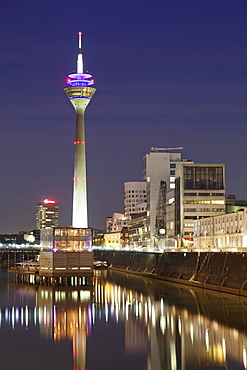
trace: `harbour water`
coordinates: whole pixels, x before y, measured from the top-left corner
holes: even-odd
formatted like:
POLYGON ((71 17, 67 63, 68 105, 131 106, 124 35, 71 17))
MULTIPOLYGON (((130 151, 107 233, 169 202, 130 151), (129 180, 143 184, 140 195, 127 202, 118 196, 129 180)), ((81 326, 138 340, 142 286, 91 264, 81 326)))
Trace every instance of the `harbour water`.
POLYGON ((135 370, 143 370, 246 369, 247 365, 247 298, 183 286, 106 270, 108 271, 96 271, 91 288, 80 286, 37 286, 14 283, 14 277, 3 270, 0 274, 0 328, 1 368, 8 370, 66 370, 135 370))

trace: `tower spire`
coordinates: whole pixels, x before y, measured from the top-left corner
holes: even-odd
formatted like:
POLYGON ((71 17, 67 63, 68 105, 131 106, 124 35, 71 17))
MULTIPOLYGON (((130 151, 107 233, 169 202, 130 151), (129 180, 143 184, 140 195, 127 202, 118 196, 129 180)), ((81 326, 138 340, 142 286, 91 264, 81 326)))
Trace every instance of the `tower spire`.
POLYGON ((83 63, 82 46, 82 32, 78 32, 79 44, 78 56, 77 63, 77 73, 83 73, 83 63))

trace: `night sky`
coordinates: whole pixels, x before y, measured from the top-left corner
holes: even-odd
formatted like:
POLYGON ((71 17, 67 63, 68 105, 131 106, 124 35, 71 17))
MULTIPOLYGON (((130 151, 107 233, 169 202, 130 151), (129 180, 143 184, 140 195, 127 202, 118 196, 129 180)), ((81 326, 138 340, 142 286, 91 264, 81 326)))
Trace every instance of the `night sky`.
POLYGON ((123 212, 123 182, 142 180, 142 157, 153 147, 184 147, 182 156, 197 163, 225 163, 227 174, 227 194, 236 194, 238 199, 247 199, 247 171, 246 164, 247 144, 247 0, 89 0, 0 0, 0 62, 1 84, 0 115, 0 233, 12 233, 35 229, 35 217, 36 203, 46 197, 55 198, 59 204, 59 225, 71 225, 73 158, 75 130, 75 112, 64 91, 67 74, 76 69, 77 51, 77 31, 83 31, 84 70, 93 74, 97 91, 86 112, 86 127, 89 223, 91 227, 104 228, 106 216, 111 216, 113 212, 123 212))

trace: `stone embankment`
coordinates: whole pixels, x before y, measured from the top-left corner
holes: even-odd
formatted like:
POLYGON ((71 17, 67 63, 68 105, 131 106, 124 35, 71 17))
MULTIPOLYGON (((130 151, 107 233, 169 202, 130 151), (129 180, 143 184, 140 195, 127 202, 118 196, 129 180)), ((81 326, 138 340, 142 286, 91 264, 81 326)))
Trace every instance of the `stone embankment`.
POLYGON ((247 253, 226 253, 202 252, 204 253, 192 252, 185 253, 179 252, 158 253, 109 251, 100 251, 98 250, 94 252, 96 258, 102 260, 106 260, 111 268, 140 275, 193 286, 240 295, 247 296, 247 253))

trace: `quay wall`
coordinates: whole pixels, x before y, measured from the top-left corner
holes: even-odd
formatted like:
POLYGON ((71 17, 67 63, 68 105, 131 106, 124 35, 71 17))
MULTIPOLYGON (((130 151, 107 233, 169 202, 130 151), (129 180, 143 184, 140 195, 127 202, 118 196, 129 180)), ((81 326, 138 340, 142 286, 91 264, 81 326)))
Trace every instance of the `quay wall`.
POLYGON ((1 248, 0 251, 0 268, 8 268, 19 262, 36 259, 36 258, 39 254, 40 251, 36 249, 30 248, 23 248, 19 249, 13 248, 1 248))
POLYGON ((155 253, 125 251, 127 252, 117 251, 98 251, 94 251, 95 258, 102 260, 106 260, 111 268, 140 275, 174 282, 189 285, 240 295, 247 296, 247 253, 219 252, 220 253, 208 252, 189 252, 185 253, 181 252, 155 253))

